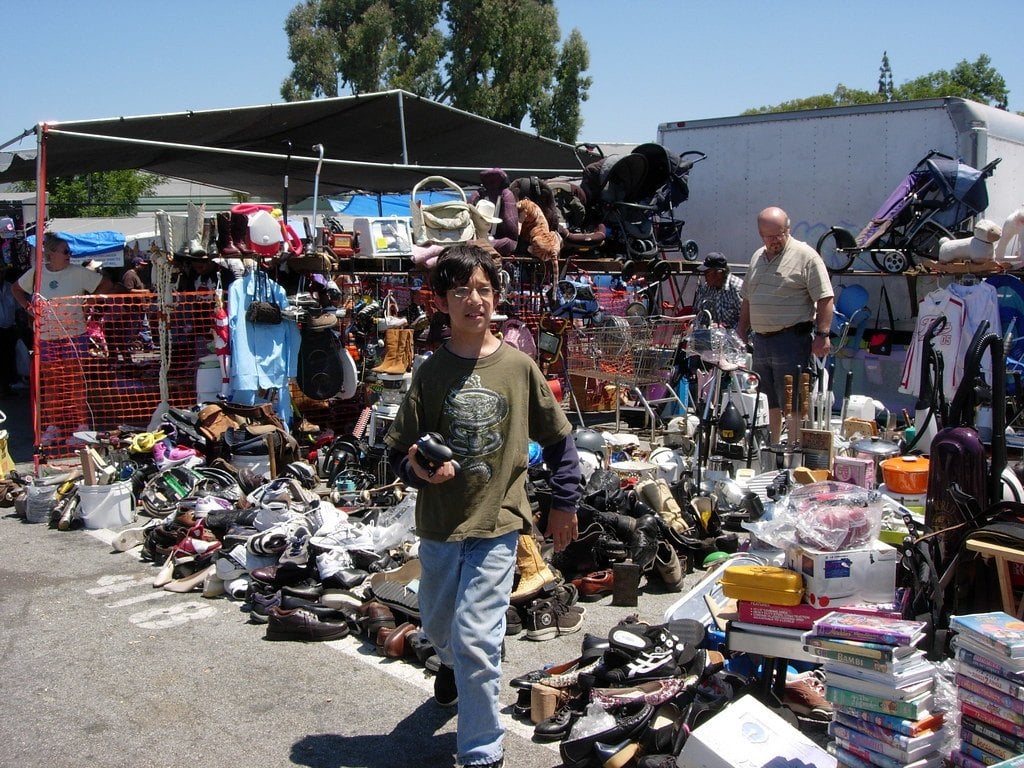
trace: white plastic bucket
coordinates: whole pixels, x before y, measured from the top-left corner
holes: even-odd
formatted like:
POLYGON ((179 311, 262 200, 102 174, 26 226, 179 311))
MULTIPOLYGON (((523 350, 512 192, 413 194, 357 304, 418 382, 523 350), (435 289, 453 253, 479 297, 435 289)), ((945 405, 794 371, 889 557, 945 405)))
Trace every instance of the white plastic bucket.
POLYGON ((196 392, 197 404, 201 405, 205 403, 216 401, 221 392, 222 386, 222 372, 220 366, 214 368, 201 367, 196 370, 196 392))
POLYGON ((132 522, 135 518, 132 494, 132 485, 130 481, 120 481, 108 485, 80 486, 78 490, 80 505, 79 514, 85 528, 96 529, 119 527, 132 522))

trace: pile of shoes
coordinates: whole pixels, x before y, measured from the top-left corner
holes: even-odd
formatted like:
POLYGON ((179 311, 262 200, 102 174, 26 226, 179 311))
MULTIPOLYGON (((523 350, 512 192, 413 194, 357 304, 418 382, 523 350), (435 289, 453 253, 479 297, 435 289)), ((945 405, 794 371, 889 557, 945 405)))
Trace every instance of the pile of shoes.
POLYGON ((629 562, 636 565, 641 573, 657 579, 666 591, 680 591, 686 574, 713 552, 734 552, 739 544, 737 534, 724 531, 709 497, 687 496, 687 487, 681 483, 673 487, 661 478, 623 484, 618 474, 609 470, 599 469, 594 471, 587 483, 579 509, 579 538, 564 551, 553 558, 553 565, 576 584, 581 599, 596 599, 615 591, 613 568, 617 563, 629 562))
POLYGON ((650 768, 672 767, 690 731, 725 705, 748 681, 724 670, 724 656, 704 648, 705 630, 701 623, 687 619, 656 625, 644 624, 631 615, 611 629, 606 639, 585 633, 579 658, 516 677, 510 682, 519 695, 512 714, 534 722, 534 741, 558 743, 564 767, 585 768, 627 764, 650 768))

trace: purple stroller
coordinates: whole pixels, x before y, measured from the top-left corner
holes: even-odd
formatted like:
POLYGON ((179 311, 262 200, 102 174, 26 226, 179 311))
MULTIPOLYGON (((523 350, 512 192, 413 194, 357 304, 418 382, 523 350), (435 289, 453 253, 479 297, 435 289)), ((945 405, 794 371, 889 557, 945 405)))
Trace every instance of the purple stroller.
POLYGON ((856 236, 843 227, 833 226, 818 240, 816 249, 825 262, 829 272, 835 274, 849 270, 857 256, 867 253, 878 269, 888 273, 900 273, 911 267, 915 258, 937 259, 940 237, 954 238, 969 236, 973 218, 988 206, 986 179, 992 174, 1000 158, 994 160, 979 170, 933 150, 924 157, 893 191, 869 222, 856 236))

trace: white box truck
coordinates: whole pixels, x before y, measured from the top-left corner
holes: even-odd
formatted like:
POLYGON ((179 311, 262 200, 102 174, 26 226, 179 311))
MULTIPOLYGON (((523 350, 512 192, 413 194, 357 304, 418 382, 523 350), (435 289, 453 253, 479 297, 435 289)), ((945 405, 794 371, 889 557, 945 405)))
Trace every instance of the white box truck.
MULTIPOLYGON (((675 153, 699 149, 708 156, 690 176, 690 197, 675 214, 686 222, 682 234, 698 243, 701 254, 722 251, 740 275, 755 249, 761 246, 756 229, 756 214, 766 206, 779 205, 790 215, 793 235, 813 246, 834 225, 859 233, 906 175, 933 149, 980 169, 995 158, 1002 159, 987 183, 989 203, 984 215, 1001 226, 1009 214, 1024 204, 1024 117, 960 98, 935 99, 664 123, 658 127, 658 142, 675 153)), ((918 300, 935 287, 940 278, 881 276, 867 256, 854 262, 853 271, 833 276, 837 293, 850 284, 862 284, 869 292, 872 311, 879 306, 880 289, 884 280, 898 329, 912 329, 918 300)), ((904 356, 897 353, 889 357, 858 360, 854 391, 881 399, 891 408, 912 407, 913 398, 895 392, 904 356)), ((692 294, 695 281, 688 281, 687 292, 692 294)), ((883 308, 879 323, 888 321, 883 308)))
POLYGON ((779 205, 791 215, 793 236, 814 246, 822 234, 835 224, 859 232, 891 192, 928 152, 935 149, 979 169, 998 156, 1002 161, 988 181, 989 203, 985 216, 1001 225, 1007 215, 1024 203, 1024 117, 960 98, 946 98, 665 123, 658 126, 658 142, 675 153, 698 149, 708 155, 691 177, 691 195, 676 214, 686 221, 683 236, 697 240, 702 253, 721 250, 732 263, 745 264, 759 244, 755 220, 758 212, 769 205, 779 205))

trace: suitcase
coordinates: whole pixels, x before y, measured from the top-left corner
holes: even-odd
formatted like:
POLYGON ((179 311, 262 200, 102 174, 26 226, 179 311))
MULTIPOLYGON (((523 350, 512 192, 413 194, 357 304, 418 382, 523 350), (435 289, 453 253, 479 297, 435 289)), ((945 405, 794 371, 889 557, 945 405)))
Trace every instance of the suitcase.
POLYGON ((801 574, 790 569, 775 566, 753 565, 734 565, 726 568, 720 581, 725 597, 785 606, 794 606, 801 602, 804 592, 804 581, 801 574))

